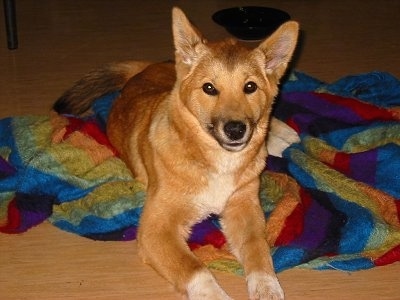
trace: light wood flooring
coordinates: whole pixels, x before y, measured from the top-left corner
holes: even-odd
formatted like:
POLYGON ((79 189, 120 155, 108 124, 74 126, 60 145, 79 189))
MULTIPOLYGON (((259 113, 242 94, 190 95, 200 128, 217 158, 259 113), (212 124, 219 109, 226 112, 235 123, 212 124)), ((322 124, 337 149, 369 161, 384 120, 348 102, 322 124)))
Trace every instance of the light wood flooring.
MULTIPOLYGON (((74 81, 91 68, 107 62, 128 59, 148 59, 157 61, 172 58, 172 47, 170 27, 170 8, 174 5, 180 6, 211 40, 229 35, 211 20, 211 14, 222 8, 240 5, 260 5, 276 7, 288 11, 294 19, 301 23, 302 37, 294 67, 320 79, 331 82, 343 76, 377 70, 389 72, 400 78, 400 1, 340 0, 336 1, 320 0, 297 0, 241 1, 237 0, 167 1, 89 0, 76 1, 64 0, 17 0, 19 48, 13 51, 7 50, 3 16, 0 11, 0 118, 28 114, 46 114, 54 100, 74 81)), ((46 223, 20 235, 0 235, 0 299, 180 299, 171 287, 151 269, 138 260, 136 242, 94 242, 59 230, 46 223)), ((281 272, 279 276, 288 300, 301 299, 400 299, 400 263, 350 274, 337 271, 323 271, 292 270, 281 272)), ((216 273, 217 278, 234 299, 247 299, 244 279, 232 275, 216 273)))

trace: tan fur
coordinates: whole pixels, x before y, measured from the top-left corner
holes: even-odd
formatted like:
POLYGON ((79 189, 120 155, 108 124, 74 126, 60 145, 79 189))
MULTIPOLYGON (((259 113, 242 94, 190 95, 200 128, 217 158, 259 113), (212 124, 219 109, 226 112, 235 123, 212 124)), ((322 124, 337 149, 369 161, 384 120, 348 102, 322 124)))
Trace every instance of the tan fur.
MULTIPOLYGON (((265 221, 258 197, 259 187, 259 176, 264 167, 267 153, 265 146, 265 141, 271 107, 276 94, 278 81, 285 71, 295 47, 298 31, 298 24, 290 21, 254 50, 248 49, 232 40, 211 43, 207 42, 179 9, 173 8, 173 27, 176 63, 151 64, 127 82, 113 107, 109 117, 107 134, 136 178, 145 184, 147 196, 140 222, 138 237, 139 248, 141 257, 181 292, 186 294, 192 299, 228 299, 211 274, 189 249, 186 242, 192 225, 213 213, 220 214, 222 227, 233 253, 243 265, 248 281, 250 299, 283 299, 283 293, 275 276, 267 242, 265 236, 265 221), (219 92, 214 95, 207 94, 203 89, 204 83, 211 83, 219 92), (258 85, 255 91, 245 93, 244 88, 250 81, 258 85)), ((60 107, 69 107, 65 103, 78 103, 74 98, 63 97, 60 107)), ((90 93, 86 93, 86 107, 90 100, 90 93)))

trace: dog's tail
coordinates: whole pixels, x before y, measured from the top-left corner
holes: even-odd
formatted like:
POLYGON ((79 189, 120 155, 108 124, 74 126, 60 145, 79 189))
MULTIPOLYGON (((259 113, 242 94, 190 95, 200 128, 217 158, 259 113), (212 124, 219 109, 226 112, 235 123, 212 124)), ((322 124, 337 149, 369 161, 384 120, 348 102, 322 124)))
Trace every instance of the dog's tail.
POLYGON ((53 110, 61 114, 70 114, 79 115, 83 114, 90 109, 94 100, 108 93, 122 89, 128 80, 133 76, 139 73, 150 64, 149 62, 139 61, 125 61, 127 62, 113 63, 105 65, 86 74, 61 96, 53 105, 53 110))

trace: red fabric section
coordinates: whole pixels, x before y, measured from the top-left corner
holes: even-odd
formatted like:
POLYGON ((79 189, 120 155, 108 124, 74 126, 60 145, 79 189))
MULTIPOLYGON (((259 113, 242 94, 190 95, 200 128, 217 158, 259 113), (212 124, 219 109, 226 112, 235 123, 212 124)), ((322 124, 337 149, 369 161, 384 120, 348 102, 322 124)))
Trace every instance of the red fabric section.
POLYGON ((188 245, 191 251, 192 249, 192 251, 200 248, 203 246, 203 245, 196 243, 188 243, 188 245))
POLYGON ((400 245, 397 246, 389 251, 379 258, 374 261, 374 264, 377 266, 382 266, 390 264, 400 260, 400 245))
POLYGON ((8 205, 8 211, 7 222, 4 226, 0 226, 0 232, 7 233, 19 233, 18 228, 20 227, 21 221, 21 217, 20 213, 16 204, 16 199, 12 199, 8 205))
POLYGON ((396 199, 395 203, 397 210, 397 216, 400 222, 400 199, 396 199))
POLYGON ((350 108, 352 110, 365 120, 398 120, 394 114, 384 108, 380 108, 374 105, 350 98, 346 98, 335 95, 322 93, 317 95, 321 97, 330 102, 337 104, 341 106, 350 108))
POLYGON ((226 241, 225 237, 221 231, 217 230, 211 232, 205 236, 205 240, 206 244, 211 244, 215 247, 217 248, 221 248, 226 242, 226 241))
POLYGON ((96 140, 99 144, 106 146, 111 149, 114 153, 116 152, 114 148, 109 141, 108 138, 100 129, 94 122, 86 122, 81 131, 82 132, 90 136, 96 140))
POLYGON ((304 229, 304 219, 305 213, 311 204, 311 197, 304 189, 300 189, 300 196, 302 200, 302 203, 299 203, 293 211, 290 216, 288 216, 286 220, 283 228, 280 234, 275 243, 275 246, 282 246, 288 244, 302 233, 304 229))
POLYGON ((108 137, 106 135, 99 127, 94 121, 87 120, 85 121, 81 119, 70 117, 68 117, 69 124, 66 127, 66 132, 64 136, 65 140, 71 134, 76 131, 79 131, 93 138, 96 142, 109 148, 116 156, 117 154, 116 150, 109 141, 108 137))
POLYGON ((64 139, 67 139, 71 133, 72 133, 82 127, 84 122, 80 119, 71 117, 69 117, 67 118, 69 123, 66 127, 66 131, 64 135, 64 139))
POLYGON ((299 134, 301 131, 301 130, 294 120, 291 117, 288 121, 287 119, 287 125, 288 125, 299 134))
POLYGON ((201 244, 193 242, 188 243, 189 246, 191 250, 194 250, 202 247, 202 246, 210 244, 216 248, 220 249, 221 248, 225 245, 226 241, 226 239, 223 233, 219 230, 212 230, 214 231, 208 233, 204 238, 204 245, 203 243, 201 244))
POLYGON ((349 155, 345 153, 338 152, 335 156, 334 160, 333 165, 332 167, 338 171, 342 172, 343 174, 348 175, 350 174, 350 155, 349 155))

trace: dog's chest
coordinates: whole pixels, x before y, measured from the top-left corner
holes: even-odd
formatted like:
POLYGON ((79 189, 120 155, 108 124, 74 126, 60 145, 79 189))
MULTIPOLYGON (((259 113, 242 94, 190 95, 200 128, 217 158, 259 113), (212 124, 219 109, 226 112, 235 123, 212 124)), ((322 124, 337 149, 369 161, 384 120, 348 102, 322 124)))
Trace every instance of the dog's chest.
POLYGON ((223 210, 228 200, 234 191, 234 179, 233 175, 221 174, 210 174, 208 177, 208 185, 203 188, 199 194, 195 196, 193 200, 195 205, 199 210, 202 218, 210 214, 220 214, 223 210))

